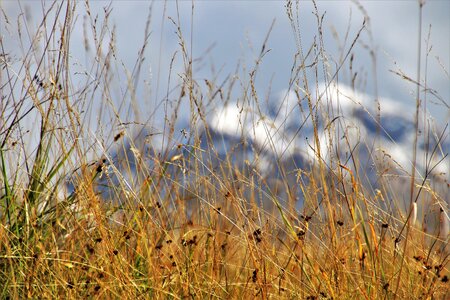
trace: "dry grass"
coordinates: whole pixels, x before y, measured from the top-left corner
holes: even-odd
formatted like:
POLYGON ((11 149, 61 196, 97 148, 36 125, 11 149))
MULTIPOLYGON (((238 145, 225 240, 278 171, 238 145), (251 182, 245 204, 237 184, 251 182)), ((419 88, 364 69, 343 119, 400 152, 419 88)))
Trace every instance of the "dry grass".
MULTIPOLYGON (((163 147, 154 147, 154 131, 147 129, 151 123, 129 118, 128 109, 137 118, 136 85, 143 56, 138 57, 135 69, 127 73, 115 52, 113 31, 106 14, 102 25, 90 14, 89 3, 84 4, 86 41, 86 51, 94 58, 84 71, 84 80, 76 79, 76 67, 68 50, 75 18, 73 3, 56 2, 48 10, 48 17, 34 30, 22 24, 16 38, 24 48, 14 57, 3 51, 0 57, 1 74, 0 173, 0 294, 2 299, 47 298, 115 298, 130 299, 153 298, 235 298, 340 299, 348 298, 383 299, 443 299, 448 297, 448 234, 424 229, 424 220, 438 204, 445 210, 440 193, 426 180, 420 182, 409 177, 415 197, 406 211, 395 201, 389 181, 380 175, 379 187, 367 187, 364 175, 355 166, 359 156, 355 150, 350 163, 333 154, 316 152, 316 162, 306 169, 285 170, 285 164, 276 163, 280 176, 275 187, 250 161, 234 162, 239 153, 230 151, 227 157, 218 157, 206 116, 210 109, 231 101, 232 90, 239 86, 248 106, 258 111, 262 102, 254 86, 256 75, 267 51, 265 41, 258 60, 250 69, 248 81, 242 82, 234 77, 221 84, 209 79, 205 89, 193 76, 192 57, 178 20, 172 19, 176 28, 185 70, 167 80, 180 82, 159 105, 165 106, 166 120, 163 132, 163 147), (189 135, 179 138, 176 129, 181 101, 188 101, 191 110, 189 135), (126 91, 116 97, 115 82, 120 81, 116 74, 126 74, 126 91), (431 199, 430 208, 422 207, 416 222, 412 222, 418 199, 431 199), (300 208, 297 204, 296 193, 305 200, 300 208)), ((288 2, 287 11, 298 42, 298 52, 292 74, 292 89, 308 102, 308 113, 315 132, 315 146, 319 143, 319 120, 333 120, 325 131, 331 142, 336 138, 337 129, 345 126, 330 112, 316 106, 310 91, 318 82, 308 82, 306 72, 330 71, 321 62, 325 62, 326 51, 323 47, 321 17, 317 11, 317 43, 304 55, 294 2, 288 2), (303 63, 316 56, 318 63, 308 67, 303 63)), ((348 52, 343 53, 342 65, 350 59, 352 49, 359 37, 358 32, 348 52)), ((325 76, 328 82, 335 81, 340 68, 325 76)), ((147 46, 147 38, 142 47, 142 54, 147 46)))

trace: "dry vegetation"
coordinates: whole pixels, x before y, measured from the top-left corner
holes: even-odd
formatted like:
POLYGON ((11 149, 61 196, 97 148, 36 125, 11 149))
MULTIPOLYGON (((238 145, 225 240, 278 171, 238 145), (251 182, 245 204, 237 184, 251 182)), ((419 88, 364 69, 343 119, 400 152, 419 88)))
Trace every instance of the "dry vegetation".
MULTIPOLYGON (((414 195, 421 194, 406 211, 391 198, 389 180, 381 180, 377 188, 364 186, 364 174, 355 171, 351 163, 334 156, 333 160, 323 159, 325 153, 317 153, 317 161, 308 168, 286 173, 279 165, 281 175, 275 188, 248 163, 234 164, 230 153, 226 159, 217 157, 206 120, 206 113, 210 108, 231 100, 231 89, 239 89, 250 107, 259 107, 262 101, 253 83, 267 50, 264 45, 246 83, 230 77, 224 84, 209 80, 207 85, 196 81, 192 71, 192 57, 177 19, 172 19, 178 35, 185 71, 181 74, 172 74, 168 81, 180 82, 160 104, 166 108, 163 148, 152 146, 152 132, 146 127, 152 121, 123 119, 123 111, 137 112, 136 87, 143 58, 138 56, 135 69, 127 71, 115 52, 114 29, 109 25, 107 8, 101 19, 90 14, 89 3, 56 2, 43 13, 48 13, 38 28, 30 28, 20 19, 19 31, 14 33, 22 48, 16 54, 1 52, 0 184, 0 295, 1 299, 48 298, 119 298, 126 299, 169 298, 212 298, 241 299, 263 298, 312 299, 396 299, 443 299, 448 297, 448 235, 424 230, 421 219, 431 209, 421 208, 416 223, 412 221, 416 201, 427 197, 438 203, 442 196, 426 181, 412 177, 414 195), (69 50, 73 26, 76 19, 74 4, 83 7, 87 50, 94 59, 80 71, 79 63, 72 61, 69 50), (189 132, 184 140, 175 131, 181 101, 188 101, 191 111, 189 132), (305 201, 299 209, 287 177, 295 179, 296 190, 305 201), (117 97, 116 88, 119 74, 126 74, 127 88, 117 97), (134 138, 139 130, 142 138, 134 138)), ((287 13, 299 42, 299 49, 293 69, 292 87, 308 101, 312 123, 319 118, 334 119, 333 115, 323 116, 307 92, 318 82, 307 82, 306 72, 323 72, 326 52, 322 45, 321 15, 317 14, 317 44, 303 46, 311 52, 303 54, 295 4, 288 2, 287 13), (315 65, 307 66, 301 63, 309 55, 319 58, 315 65)), ((327 128, 331 140, 336 126, 343 126, 337 121, 327 128)), ((4 29, 16 22, 4 14, 4 29)), ((343 62, 350 60, 351 48, 343 54, 343 62)), ((337 73, 326 76, 330 83, 337 73)), ((141 52, 148 46, 145 39, 141 52)))

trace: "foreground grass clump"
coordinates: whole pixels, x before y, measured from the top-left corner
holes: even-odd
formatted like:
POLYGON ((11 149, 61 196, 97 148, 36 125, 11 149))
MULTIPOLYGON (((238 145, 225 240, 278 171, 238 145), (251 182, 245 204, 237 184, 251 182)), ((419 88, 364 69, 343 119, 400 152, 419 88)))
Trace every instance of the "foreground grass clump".
MULTIPOLYGON (((205 91, 193 75, 192 62, 179 21, 171 19, 177 29, 185 69, 174 88, 162 102, 166 108, 162 142, 155 141, 150 121, 143 124, 137 117, 136 84, 143 58, 139 56, 134 72, 128 72, 115 53, 114 34, 108 25, 108 10, 102 27, 85 2, 86 38, 91 37, 92 61, 80 72, 69 51, 77 3, 54 2, 44 20, 32 35, 23 36, 23 27, 17 34, 23 46, 19 57, 2 54, 2 98, 0 132, 0 295, 2 299, 45 298, 146 298, 243 298, 332 299, 361 298, 446 299, 449 286, 447 208, 435 181, 408 178, 415 196, 406 208, 383 174, 398 175, 394 170, 380 167, 378 186, 367 186, 367 177, 358 166, 358 151, 349 145, 352 159, 344 160, 331 146, 327 149, 316 147, 314 160, 301 167, 287 168, 295 162, 276 161, 276 172, 263 173, 257 162, 263 152, 244 141, 224 156, 218 153, 215 133, 208 124, 207 115, 211 107, 230 102, 234 86, 243 86, 242 97, 254 111, 262 111, 254 82, 265 53, 265 43, 247 81, 232 77, 219 85, 211 78, 205 91), (189 132, 177 133, 181 105, 187 101, 191 109, 189 132), (127 82, 117 97, 116 82, 127 82), (243 155, 246 148, 253 148, 254 157, 243 155)), ((312 145, 320 145, 319 134, 325 132, 331 145, 341 137, 336 132, 345 132, 345 124, 325 106, 316 105, 311 91, 316 82, 308 82, 305 72, 316 72, 321 64, 313 64, 314 69, 307 69, 301 48, 296 57, 299 69, 292 79, 293 91, 306 101, 315 139, 312 145), (327 119, 325 130, 318 125, 327 119)), ((310 48, 324 62, 326 52, 319 43, 310 48)), ((293 7, 287 5, 288 16, 295 27, 293 7)), ((318 42, 323 38, 318 11, 318 42)), ((436 149, 441 146, 445 132, 438 135, 436 149)), ((148 45, 145 39, 141 54, 148 45)), ((431 176, 426 169, 424 178, 431 176)))

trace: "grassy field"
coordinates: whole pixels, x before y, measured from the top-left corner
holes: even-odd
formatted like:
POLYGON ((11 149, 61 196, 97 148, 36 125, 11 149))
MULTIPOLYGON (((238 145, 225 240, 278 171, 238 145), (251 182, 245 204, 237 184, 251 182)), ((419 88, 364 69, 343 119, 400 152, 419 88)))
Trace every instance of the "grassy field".
MULTIPOLYGON (((124 111, 135 117, 139 111, 136 89, 147 41, 143 45, 133 70, 127 70, 116 55, 114 33, 107 15, 97 19, 90 11, 89 3, 55 2, 49 8, 37 29, 20 22, 17 33, 5 32, 15 37, 21 46, 18 53, 4 53, 4 41, 0 39, 1 94, 0 143, 0 299, 91 299, 186 299, 220 298, 227 299, 449 299, 448 209, 445 202, 448 182, 443 183, 443 192, 431 178, 431 167, 418 177, 415 172, 405 181, 412 196, 406 206, 396 199, 385 170, 378 170, 378 186, 368 186, 363 173, 357 168, 358 152, 351 148, 352 161, 344 161, 329 148, 325 154, 316 149, 314 163, 287 173, 281 163, 277 166, 279 176, 276 187, 250 162, 234 163, 232 151, 225 159, 216 152, 207 120, 207 111, 231 101, 236 93, 247 99, 248 106, 258 111, 264 100, 253 84, 267 50, 265 43, 254 66, 247 66, 249 77, 244 81, 232 77, 222 84, 211 77, 206 84, 196 81, 192 68, 193 59, 178 20, 172 18, 185 68, 181 74, 171 74, 167 81, 178 82, 167 98, 158 101, 164 109, 166 124, 154 134, 147 120, 123 118, 124 111), (85 66, 73 61, 70 51, 73 26, 79 15, 75 14, 74 4, 82 7, 86 35, 85 50, 93 59, 85 66), (181 103, 188 103, 191 112, 188 132, 177 133, 181 103), (126 87, 117 97, 117 78, 125 79, 126 87), (302 199, 301 206, 292 191, 293 186, 302 199), (155 146, 156 136, 161 146, 155 146)), ((322 39, 321 15, 317 12, 317 43, 299 48, 297 65, 293 66, 292 89, 306 101, 314 130, 314 146, 319 143, 319 130, 326 130, 331 142, 340 123, 336 116, 316 106, 311 92, 319 83, 307 80, 306 73, 327 70, 326 81, 333 82, 342 69, 328 73, 322 39), (319 58, 314 66, 302 64, 310 54, 319 58), (318 127, 319 119, 332 120, 325 129, 318 127)), ((301 42, 295 6, 287 4, 287 15, 301 42)), ((343 55, 342 65, 352 58, 351 52, 359 37, 357 32, 351 47, 343 55)), ((12 29, 17 20, 9 20, 1 26, 12 29)), ((416 117, 416 133, 424 128, 416 117)), ((418 133, 410 151, 417 147, 418 133)), ((440 136, 448 137, 448 129, 440 136)), ((442 144, 439 137, 436 149, 442 144)))

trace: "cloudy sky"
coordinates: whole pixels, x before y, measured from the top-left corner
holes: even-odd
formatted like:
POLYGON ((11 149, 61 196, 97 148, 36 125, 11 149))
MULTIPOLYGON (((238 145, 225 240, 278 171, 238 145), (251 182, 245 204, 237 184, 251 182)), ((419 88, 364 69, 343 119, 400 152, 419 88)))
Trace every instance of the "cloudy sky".
MULTIPOLYGON (((267 95, 274 97, 287 88, 295 54, 297 50, 296 40, 287 16, 285 1, 169 1, 114 1, 110 2, 92 1, 90 5, 91 15, 103 20, 105 8, 110 12, 110 29, 115 25, 118 56, 130 71, 133 67, 144 39, 144 31, 148 16, 150 15, 150 35, 142 79, 150 83, 151 97, 141 103, 144 111, 150 112, 166 93, 169 66, 173 55, 178 51, 174 61, 173 74, 182 73, 183 67, 176 27, 170 19, 179 20, 188 49, 194 59, 194 78, 200 81, 216 75, 218 84, 229 75, 234 73, 239 62, 241 67, 238 75, 245 77, 247 71, 253 67, 269 29, 274 24, 265 49, 270 49, 260 65, 256 85, 257 90, 263 99, 267 95)), ((408 105, 414 105, 415 86, 391 72, 400 70, 413 79, 417 77, 419 13, 418 1, 364 1, 357 3, 350 1, 317 1, 319 14, 324 14, 323 24, 324 44, 331 64, 338 63, 342 52, 346 53, 363 22, 365 13, 369 16, 369 20, 352 52, 354 56, 353 69, 358 72, 357 87, 366 93, 374 95, 376 81, 378 96, 389 97, 408 105), (376 75, 374 69, 367 46, 376 52, 376 75)), ((426 41, 429 32, 431 49, 425 75, 425 60, 422 58, 422 81, 427 76, 427 85, 439 93, 440 99, 430 96, 428 108, 438 121, 448 124, 450 97, 449 65, 450 60, 450 1, 425 1, 422 24, 422 41, 426 41)), ((1 5, 13 26, 21 11, 27 11, 31 16, 28 24, 38 24, 42 17, 42 6, 50 7, 51 2, 29 1, 2 1, 1 5)), ((302 47, 305 54, 318 34, 314 8, 310 1, 299 1, 302 47)), ((87 62, 92 54, 85 54, 83 24, 86 20, 86 8, 84 2, 77 2, 78 17, 72 36, 72 57, 81 63, 87 62)), ((17 50, 14 34, 5 30, 2 25, 2 37, 9 51, 17 50)), ((342 69, 340 80, 349 84, 348 63, 342 69)), ((421 57, 425 57, 425 45, 421 57)))

